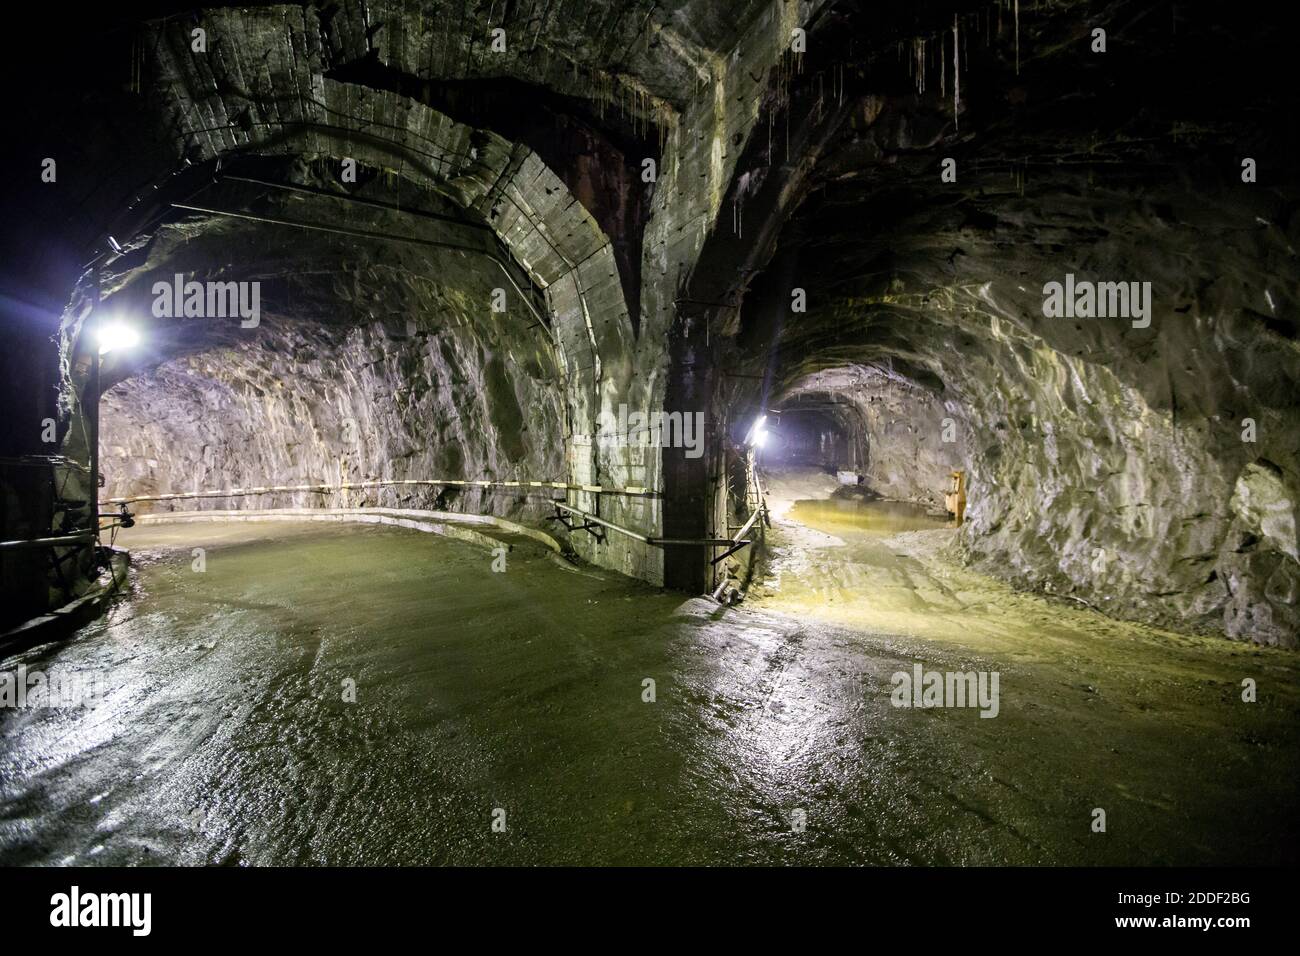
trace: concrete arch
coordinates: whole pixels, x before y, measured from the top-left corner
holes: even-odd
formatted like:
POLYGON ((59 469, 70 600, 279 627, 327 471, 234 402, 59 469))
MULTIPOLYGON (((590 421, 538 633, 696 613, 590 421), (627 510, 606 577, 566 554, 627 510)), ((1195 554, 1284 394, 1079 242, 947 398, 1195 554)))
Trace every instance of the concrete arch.
POLYGON ((320 18, 314 8, 269 8, 209 11, 202 15, 213 44, 206 53, 192 50, 189 24, 170 20, 157 25, 153 43, 159 89, 167 91, 160 122, 171 131, 177 159, 200 162, 231 154, 288 152, 351 158, 442 194, 489 225, 522 268, 545 292, 578 421, 595 420, 602 371, 620 367, 614 357, 628 350, 632 336, 610 240, 556 174, 527 147, 469 126, 404 96, 329 79, 320 18), (218 41, 222 35, 239 35, 243 42, 226 50, 218 41))
MULTIPOLYGON (((581 485, 603 482, 615 487, 644 485, 644 473, 632 474, 606 453, 603 469, 597 460, 600 411, 626 400, 633 371, 635 341, 609 239, 567 186, 532 150, 389 91, 372 89, 326 78, 327 63, 312 40, 319 28, 314 9, 223 10, 202 16, 212 30, 240 30, 239 56, 191 50, 189 22, 172 20, 153 25, 153 71, 161 98, 158 116, 172 155, 160 158, 158 167, 170 174, 190 168, 203 169, 234 157, 269 156, 347 159, 451 201, 471 219, 484 223, 544 298, 550 333, 558 357, 570 432, 565 438, 566 474, 543 476, 581 485), (251 59, 263 65, 254 78, 246 68, 251 59)), ((65 314, 65 353, 73 353, 92 291, 88 278, 65 314)), ((145 236, 115 235, 118 245, 148 241, 145 236)), ((73 434, 67 451, 84 451, 73 434)))
MULTIPOLYGON (((563 452, 568 503, 636 531, 631 537, 576 538, 576 550, 597 563, 658 584, 665 582, 666 552, 644 540, 667 534, 662 500, 664 464, 660 452, 607 432, 607 421, 664 410, 668 384, 670 330, 680 318, 682 280, 692 270, 721 210, 744 143, 757 129, 793 25, 810 17, 820 4, 773 5, 752 0, 739 18, 693 0, 682 10, 630 19, 624 4, 594 4, 590 15, 608 17, 605 46, 570 41, 588 36, 587 26, 570 31, 562 18, 542 18, 527 49, 512 43, 510 56, 490 61, 475 57, 473 35, 487 32, 492 12, 477 8, 453 28, 437 18, 437 5, 343 4, 207 9, 141 25, 138 45, 144 56, 141 117, 154 133, 134 143, 113 176, 100 176, 97 204, 130 183, 137 202, 102 238, 106 258, 117 258, 107 244, 137 250, 150 239, 149 208, 172 186, 219 163, 258 157, 354 158, 363 166, 452 203, 467 217, 484 224, 545 297, 569 417, 563 452), (428 83, 508 76, 541 90, 582 99, 597 114, 609 107, 619 122, 659 131, 661 160, 644 221, 638 224, 638 277, 629 289, 607 233, 561 177, 528 146, 493 132, 490 119, 466 123, 405 93, 428 97, 428 83), (631 497, 587 490, 593 487, 637 490, 631 497), (204 30, 204 51, 192 47, 194 29, 204 30), (352 69, 377 62, 391 73, 352 69), (677 24, 691 21, 689 36, 677 24)), ((81 323, 98 292, 86 276, 64 315, 65 359, 74 357, 81 323)), ((65 360, 65 396, 84 388, 85 365, 70 368, 65 360)), ((720 426, 712 422, 706 440, 716 442, 720 426)), ((522 14, 505 24, 513 36, 522 14)))

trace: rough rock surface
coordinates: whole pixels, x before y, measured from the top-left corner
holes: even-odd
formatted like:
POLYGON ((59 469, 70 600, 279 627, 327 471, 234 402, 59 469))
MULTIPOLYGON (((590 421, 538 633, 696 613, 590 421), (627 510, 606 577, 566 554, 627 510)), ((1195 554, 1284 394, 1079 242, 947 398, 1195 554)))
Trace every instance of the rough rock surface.
MULTIPOLYGON (((392 247, 249 227, 238 237, 271 263, 203 243, 213 224, 197 216, 184 242, 172 241, 166 225, 154 237, 128 216, 114 227, 134 253, 106 282, 113 307, 142 306, 139 287, 174 271, 191 278, 279 278, 289 285, 276 315, 287 331, 229 341, 170 342, 108 396, 105 424, 119 436, 105 461, 115 492, 179 491, 229 470, 262 485, 283 474, 375 475, 444 469, 461 461, 465 471, 615 488, 660 488, 660 451, 604 432, 602 422, 662 408, 678 283, 691 268, 722 203, 742 143, 758 129, 765 94, 794 28, 821 4, 789 3, 778 10, 748 1, 725 12, 699 2, 636 18, 613 2, 579 20, 559 16, 526 22, 506 11, 507 51, 499 56, 474 42, 499 24, 487 9, 421 16, 382 3, 209 9, 195 16, 211 40, 211 55, 192 49, 189 22, 160 21, 149 26, 149 108, 167 152, 138 160, 180 180, 194 171, 250 176, 323 190, 486 225, 526 285, 544 296, 537 322, 494 333, 468 327, 490 321, 477 298, 458 302, 456 284, 418 264, 394 272, 396 283, 419 287, 390 296, 379 276, 392 247), (491 80, 522 82, 517 109, 544 108, 609 135, 573 138, 574 154, 540 143, 560 168, 551 169, 527 143, 504 138, 494 126, 526 135, 530 125, 477 108, 452 85, 491 80), (303 418, 318 435, 281 451, 256 433, 260 423, 303 418), (318 364, 344 381, 287 384, 284 404, 258 397, 271 387, 269 368, 311 378, 318 364), (318 394, 331 386, 371 428, 363 448, 338 436, 348 416, 318 394), (642 170, 643 150, 658 159, 657 175, 638 197, 623 195, 642 170), (222 437, 198 410, 210 401, 231 414, 232 435, 222 437), (415 341, 449 323, 466 325, 444 351, 415 341), (312 330, 334 311, 350 315, 352 329, 312 330), (165 429, 151 419, 150 403, 175 407, 176 419, 165 429), (634 175, 593 176, 590 164, 626 163, 634 175), (359 164, 357 185, 340 185, 338 168, 348 158, 359 164), (276 264, 284 242, 298 243, 300 261, 276 264), (481 390, 469 398, 445 386, 459 380, 481 390), (624 233, 629 208, 635 210, 636 242, 624 233), (596 184, 613 185, 619 196, 596 196, 596 184), (587 28, 598 21, 603 39, 593 44, 587 28), (326 343, 338 343, 339 356, 325 358, 326 343)), ((412 230, 404 217, 220 183, 211 186, 199 175, 197 196, 180 190, 180 201, 358 228, 412 230)), ((572 543, 584 557, 652 582, 663 581, 663 551, 630 537, 577 535, 572 543)), ((661 533, 662 507, 657 497, 569 491, 567 502, 650 536, 661 533)), ((500 507, 499 491, 469 496, 463 507, 500 507)), ((416 230, 425 240, 446 241, 448 228, 416 230)), ((74 343, 81 319, 69 316, 68 341, 74 343)))
MULTIPOLYGON (((1296 144, 1296 124, 1270 108, 1275 69, 1237 35, 1229 42, 1209 18, 1178 19, 1173 44, 1161 25, 1113 5, 1106 15, 1113 47, 1105 56, 1088 51, 1084 18, 1020 9, 1015 60, 1004 55, 1008 34, 1000 22, 958 20, 949 31, 917 39, 901 72, 877 65, 869 93, 827 139, 800 190, 802 204, 782 225, 770 264, 751 281, 736 329, 740 360, 771 377, 776 397, 819 373, 852 365, 881 368, 929 392, 961 421, 971 493, 961 544, 968 561, 1022 585, 1068 593, 1115 615, 1206 629, 1265 643, 1296 645, 1300 629, 1293 528, 1300 503, 1300 435, 1295 426, 1300 383, 1297 180, 1288 157, 1296 144), (1071 275, 1088 282, 1150 282, 1149 313, 1078 318, 1045 314, 1045 286, 1071 275), (949 73, 958 29, 964 40, 960 98, 949 73), (1266 181, 1243 176, 1243 156, 1271 169, 1266 181), (794 288, 807 294, 806 314, 790 308, 794 288)), ((918 408, 911 424, 933 430, 933 416, 918 408)))
MULTIPOLYGON (((1290 159, 1300 146, 1284 65, 1258 55, 1266 19, 1175 9, 1168 19, 1131 0, 980 7, 938 1, 861 11, 851 4, 679 3, 638 16, 614 0, 592 5, 587 17, 544 16, 526 45, 524 8, 507 5, 508 54, 485 48, 494 9, 348 3, 211 9, 193 15, 212 37, 211 56, 191 50, 188 19, 155 20, 135 120, 148 130, 127 166, 158 181, 127 183, 108 161, 94 211, 130 249, 105 276, 108 307, 140 306, 139 286, 168 273, 268 281, 268 325, 255 336, 173 337, 143 364, 109 374, 107 469, 118 492, 226 476, 273 482, 266 470, 324 479, 453 467, 494 476, 558 468, 569 484, 651 488, 660 498, 569 491, 567 501, 647 535, 706 537, 726 528, 726 436, 751 408, 791 400, 817 375, 844 368, 890 380, 864 403, 842 388, 821 392, 860 433, 871 483, 882 493, 923 500, 959 462, 971 477, 963 550, 969 561, 1023 585, 1070 594, 1111 613, 1289 645, 1300 631, 1296 529, 1300 497, 1297 174, 1290 159), (507 280, 476 273, 493 267, 358 239, 289 238, 262 224, 227 231, 210 213, 166 209, 170 201, 237 205, 244 215, 295 214, 351 228, 397 229, 407 213, 444 217, 416 231, 426 240, 476 234, 477 259, 496 251, 540 314, 494 327, 479 297, 507 280), (492 129, 491 109, 460 118, 446 84, 512 81, 598 134, 570 166, 551 142, 553 170, 527 142, 492 129), (1043 286, 1066 278, 1151 283, 1149 322, 1045 315, 1043 286), (710 452, 692 464, 602 431, 604 416, 668 409, 707 414, 710 452), (213 181, 256 165, 280 185, 324 187, 401 208, 365 212, 213 181), (640 165, 649 146, 658 176, 635 196, 637 177, 593 175, 591 162, 640 165), (360 161, 363 181, 342 187, 336 169, 346 157, 360 161), (1092 22, 1108 24, 1110 52, 1089 51, 1092 22), (230 436, 204 418, 208 404, 230 411, 230 436), (953 449, 935 433, 946 417, 960 425, 953 449), (808 26, 807 52, 791 51, 792 31, 808 26), (300 419, 312 437, 280 447, 300 419), (273 369, 296 378, 274 399, 273 369), (1244 156, 1258 162, 1258 179, 1242 179, 1244 156), (791 311, 792 289, 806 294, 807 311, 791 311), (131 210, 101 205, 126 193, 131 210)), ((583 556, 654 583, 665 582, 665 552, 631 538, 576 536, 583 556)), ((67 451, 83 451, 74 401, 62 422, 67 451)), ((65 393, 85 386, 85 348, 64 377, 65 393)), ((78 301, 65 320, 70 356, 84 317, 78 301)), ((466 505, 518 509, 518 502, 474 500, 466 505)))
POLYGON ((834 410, 842 430, 850 436, 851 459, 843 465, 861 473, 866 489, 882 497, 916 502, 932 508, 942 507, 951 469, 962 467, 967 457, 963 410, 954 402, 951 408, 925 388, 875 367, 853 366, 813 373, 786 392, 780 406, 788 412, 814 400, 834 410))
MULTIPOLYGON (((186 354, 133 375, 107 391, 102 404, 103 459, 110 497, 291 484, 359 482, 366 479, 559 480, 565 469, 564 401, 553 344, 521 308, 492 314, 489 302, 500 275, 484 258, 451 251, 353 249, 331 271, 320 268, 332 250, 329 243, 300 247, 301 258, 284 254, 281 242, 237 226, 186 239, 257 260, 268 288, 281 281, 254 329, 238 329, 238 319, 182 319, 186 354)), ((399 486, 350 491, 345 503, 418 506, 449 505, 506 514, 525 502, 496 490, 399 486)), ((181 501, 172 507, 230 507, 230 498, 181 501)), ((291 495, 293 505, 319 505, 320 495, 291 495)), ((265 506, 290 504, 279 494, 265 506)))

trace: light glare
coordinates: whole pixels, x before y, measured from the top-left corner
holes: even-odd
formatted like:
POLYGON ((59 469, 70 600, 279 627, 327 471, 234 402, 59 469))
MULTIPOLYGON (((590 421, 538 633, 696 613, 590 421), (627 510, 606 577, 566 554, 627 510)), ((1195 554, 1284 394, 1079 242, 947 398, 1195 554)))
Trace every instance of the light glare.
POLYGON ((130 348, 138 344, 140 339, 139 334, 135 329, 120 322, 109 322, 99 327, 97 334, 100 356, 114 350, 130 348))

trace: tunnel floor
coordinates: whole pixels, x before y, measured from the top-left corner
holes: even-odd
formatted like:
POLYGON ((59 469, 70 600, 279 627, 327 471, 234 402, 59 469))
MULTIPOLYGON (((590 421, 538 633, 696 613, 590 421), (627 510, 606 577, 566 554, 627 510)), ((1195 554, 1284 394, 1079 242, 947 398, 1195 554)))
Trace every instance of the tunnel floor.
POLYGON ((1010 590, 946 564, 937 556, 948 531, 873 526, 798 507, 778 507, 772 575, 745 607, 726 609, 564 563, 528 542, 515 542, 504 573, 492 572, 493 555, 470 544, 404 530, 356 526, 208 524, 137 528, 123 535, 137 563, 132 593, 70 641, 8 656, 2 667, 106 673, 109 690, 82 708, 6 710, 0 718, 0 862, 104 864, 1127 864, 1278 863, 1295 861, 1297 665, 1293 654, 1127 625, 1010 590), (1000 713, 992 720, 971 709, 894 709, 889 676, 918 662, 930 669, 1000 670, 1000 713), (1240 702, 1241 678, 1258 681, 1259 703, 1240 702), (1107 832, 1091 831, 1096 807, 1107 810, 1107 832), (194 547, 205 548, 206 571, 192 570, 194 547), (347 680, 355 681, 355 704, 342 700, 347 680))

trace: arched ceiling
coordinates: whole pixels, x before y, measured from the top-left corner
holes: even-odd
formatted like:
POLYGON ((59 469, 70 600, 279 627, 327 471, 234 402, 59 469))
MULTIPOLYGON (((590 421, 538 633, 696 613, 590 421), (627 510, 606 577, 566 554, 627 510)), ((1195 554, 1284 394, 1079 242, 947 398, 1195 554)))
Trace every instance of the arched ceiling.
MULTIPOLYGON (((531 298, 527 280, 543 292, 565 377, 587 377, 586 404, 591 405, 603 355, 625 353, 634 334, 611 243, 588 211, 536 154, 487 130, 475 129, 399 94, 326 78, 331 44, 347 50, 350 36, 338 14, 322 24, 315 8, 274 8, 211 11, 200 18, 211 44, 204 53, 191 49, 189 20, 160 22, 152 39, 161 124, 172 131, 177 160, 202 170, 196 192, 170 184, 168 200, 191 213, 216 209, 242 215, 297 208, 296 220, 345 228, 361 214, 356 207, 298 194, 269 199, 236 178, 237 161, 267 155, 317 164, 317 176, 304 178, 292 162, 270 170, 280 183, 392 203, 395 182, 407 182, 408 213, 459 211, 467 227, 450 230, 444 222, 413 229, 402 213, 364 214, 366 231, 481 247, 486 255, 502 258, 471 226, 486 223, 500 241, 501 251, 523 270, 523 281, 504 273, 502 283, 513 298, 531 298), (350 189, 340 183, 342 161, 352 159, 365 177, 383 181, 350 189), (335 164, 334 180, 318 176, 321 165, 335 164), (301 209, 312 201, 318 209, 314 217, 301 209)), ((167 272, 165 243, 141 266, 151 277, 167 272)), ((107 283, 106 293, 139 277, 134 271, 107 283)), ((121 237, 116 241, 138 244, 139 237, 121 237)))
MULTIPOLYGON (((973 558, 1022 574, 1027 582, 1110 596, 1111 608, 1276 635, 1293 623, 1293 543, 1263 532, 1253 499, 1293 510, 1300 454, 1292 427, 1300 362, 1297 343, 1297 137, 1285 64, 1256 56, 1270 21, 1251 6, 1213 13, 1123 0, 1072 0, 1038 5, 937 0, 867 9, 851 3, 407 2, 235 6, 170 14, 138 28, 121 162, 97 167, 78 218, 125 248, 100 259, 106 290, 123 303, 171 267, 218 277, 265 266, 274 316, 292 323, 297 305, 322 329, 371 323, 400 334, 397 301, 470 314, 492 274, 536 314, 504 340, 476 333, 460 343, 484 373, 497 351, 533 354, 564 395, 535 395, 546 424, 565 434, 568 480, 661 488, 669 505, 614 505, 622 521, 682 538, 708 535, 708 461, 676 469, 601 438, 598 418, 624 404, 647 411, 704 409, 722 428, 742 409, 780 403, 822 373, 849 368, 898 376, 913 392, 967 424, 973 497, 963 541, 973 558), (1066 276, 1152 284, 1151 324, 1045 316, 1042 287, 1066 276), (416 296, 411 279, 459 256, 474 259, 464 288, 442 281, 416 296), (286 229, 323 224, 314 273, 285 241, 286 229), (791 29, 808 27, 807 52, 789 52, 791 29), (343 158, 359 162, 358 183, 338 182, 343 158), (1241 160, 1258 161, 1259 182, 1242 182, 1241 160), (642 160, 656 160, 657 182, 639 181, 642 160), (1258 441, 1240 439, 1245 418, 1258 423, 1258 441), (404 288, 385 303, 382 274, 404 288), (1097 549, 1122 558, 1094 571, 1097 549), (1092 51, 1096 28, 1107 30, 1106 52, 1092 51), (793 290, 803 290, 807 310, 791 311, 793 290), (505 30, 505 51, 490 48, 496 28, 505 30), (205 30, 207 49, 194 51, 193 30, 205 30)), ((201 337, 172 340, 170 358, 187 360, 207 347, 201 337)), ((96 164, 71 148, 64 163, 82 176, 96 164)), ((502 468, 497 445, 473 456, 502 468)), ((352 353, 358 369, 378 360, 364 349, 352 353)))
MULTIPOLYGON (((793 24, 804 22, 819 4, 568 4, 537 3, 267 5, 186 12, 147 22, 137 32, 129 93, 140 96, 139 135, 123 168, 108 167, 93 198, 104 224, 98 258, 67 311, 66 340, 75 343, 88 302, 104 294, 103 314, 144 315, 155 283, 181 275, 185 281, 257 281, 264 286, 266 327, 248 330, 229 320, 198 324, 147 321, 147 345, 133 357, 111 355, 104 364, 106 425, 118 431, 116 482, 191 487, 196 477, 240 473, 240 483, 264 484, 282 473, 505 476, 627 488, 657 487, 658 458, 599 433, 601 413, 654 408, 664 387, 666 333, 678 311, 673 294, 713 223, 739 150, 752 129, 793 24), (382 437, 358 447, 341 426, 350 421, 372 421, 382 437), (333 349, 342 386, 323 393, 323 356, 333 349), (509 316, 493 318, 489 274, 509 295, 509 316), (207 403, 228 413, 225 431, 205 425, 207 403), (424 379, 423 397, 409 401, 403 377, 424 379), (344 161, 356 162, 356 183, 339 175, 344 161), (311 436, 299 442, 287 428, 297 420, 311 436), (506 31, 504 52, 490 45, 497 28, 506 31), (647 159, 660 167, 647 183, 640 176, 647 159), (278 391, 267 370, 289 377, 278 391), (136 185, 114 206, 121 182, 136 185)), ((654 533, 659 505, 634 494, 604 503, 614 516, 654 533)), ((605 561, 656 580, 656 556, 620 550, 605 561)))
MULTIPOLYGON (((806 121, 790 126, 803 167, 793 176, 772 152, 756 140, 740 163, 741 177, 787 178, 779 200, 732 191, 739 225, 771 249, 728 312, 736 348, 725 357, 733 403, 768 407, 810 389, 824 395, 856 387, 823 379, 851 366, 888 372, 927 392, 969 427, 972 500, 962 541, 970 557, 1037 588, 1080 589, 1106 609, 1287 640, 1296 623, 1291 533, 1266 544, 1249 499, 1264 499, 1293 516, 1300 493, 1300 446, 1293 427, 1300 376, 1298 255, 1300 178, 1289 158, 1300 143, 1283 63, 1257 56, 1271 21, 1254 7, 1218 17, 1172 5, 1083 2, 1032 6, 934 4, 916 9, 929 23, 910 37, 857 32, 858 44, 831 57, 845 76, 843 86, 810 55, 810 76, 790 89, 806 121), (1068 318, 1044 314, 1044 286, 1072 274, 1080 280, 1150 283, 1150 317, 1068 318), (1248 156, 1268 174, 1243 182, 1242 163, 1248 156), (1097 27, 1108 34, 1105 53, 1091 50, 1097 27), (794 289, 805 291, 806 311, 791 310, 794 289), (952 82, 954 50, 961 65, 959 88, 952 82)), ((908 413, 931 428, 932 414, 908 413)))

